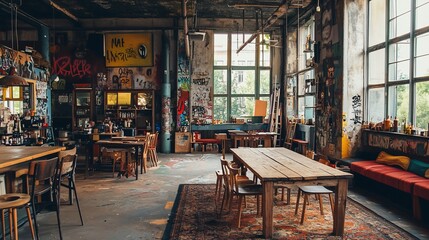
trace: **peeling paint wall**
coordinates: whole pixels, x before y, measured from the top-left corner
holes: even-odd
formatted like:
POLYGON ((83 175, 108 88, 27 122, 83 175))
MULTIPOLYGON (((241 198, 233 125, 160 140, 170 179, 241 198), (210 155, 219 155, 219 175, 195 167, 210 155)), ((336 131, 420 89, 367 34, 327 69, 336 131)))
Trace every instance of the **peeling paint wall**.
POLYGON ((205 31, 206 33, 205 41, 191 41, 191 93, 192 123, 201 122, 211 124, 213 119, 213 68, 214 60, 213 53, 214 55, 213 32, 211 31, 205 31))
POLYGON ((365 38, 366 0, 345 0, 344 31, 344 73, 343 106, 344 120, 343 125, 342 158, 346 158, 354 155, 361 144, 361 127, 363 119, 364 95, 364 56, 365 38))

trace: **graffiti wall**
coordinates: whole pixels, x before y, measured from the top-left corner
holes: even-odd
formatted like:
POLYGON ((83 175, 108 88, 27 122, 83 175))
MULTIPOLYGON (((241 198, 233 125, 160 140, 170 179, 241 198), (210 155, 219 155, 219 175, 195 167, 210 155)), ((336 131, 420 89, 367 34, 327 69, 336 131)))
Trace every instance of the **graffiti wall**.
POLYGON ((316 14, 316 39, 320 44, 320 61, 317 65, 316 72, 318 87, 316 122, 316 150, 318 154, 339 158, 341 157, 343 114, 343 57, 342 14, 342 1, 334 0, 330 0, 321 2, 321 10, 320 14, 316 14))
POLYGON ((181 127, 189 126, 190 120, 189 115, 190 109, 189 105, 190 97, 190 88, 191 84, 190 71, 190 63, 186 54, 184 35, 183 32, 179 32, 178 51, 178 58, 177 69, 178 73, 177 84, 177 119, 176 130, 179 131, 181 127))
POLYGON ((427 138, 402 134, 385 133, 381 132, 374 132, 367 129, 364 133, 364 147, 370 147, 382 150, 386 150, 393 153, 398 154, 402 154, 414 157, 425 159, 429 158, 429 141, 427 138))
POLYGON ((193 123, 200 122, 208 124, 212 124, 213 114, 213 69, 214 59, 213 55, 214 47, 213 42, 211 41, 213 33, 206 31, 207 36, 205 41, 195 41, 191 42, 191 49, 193 49, 192 56, 191 92, 192 120, 193 123))
MULTIPOLYGON (((107 66, 116 66, 107 68, 107 81, 106 85, 107 89, 150 89, 159 90, 161 86, 162 71, 161 52, 162 43, 161 32, 155 31, 156 32, 140 35, 143 36, 150 36, 150 39, 142 38, 141 39, 148 42, 142 44, 147 47, 146 51, 151 54, 144 59, 140 59, 147 62, 144 64, 136 65, 137 60, 128 59, 127 61, 116 61, 110 64, 106 61, 107 66), (148 62, 149 56, 151 60, 148 62), (153 61, 152 59, 153 54, 153 61)), ((109 36, 110 41, 116 40, 122 49, 124 46, 119 39, 118 35, 124 37, 129 36, 123 41, 131 41, 137 50, 138 41, 137 41, 139 34, 114 34, 109 36)), ((118 47, 112 47, 115 49, 121 49, 118 47)))

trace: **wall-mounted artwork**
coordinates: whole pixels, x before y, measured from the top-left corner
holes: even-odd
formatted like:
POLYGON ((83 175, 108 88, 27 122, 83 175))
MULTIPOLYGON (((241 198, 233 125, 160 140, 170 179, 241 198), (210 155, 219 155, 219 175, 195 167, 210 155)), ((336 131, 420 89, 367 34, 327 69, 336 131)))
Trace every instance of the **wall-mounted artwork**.
POLYGON ((153 66, 154 63, 153 58, 153 50, 152 33, 118 33, 114 34, 105 34, 105 51, 106 67, 122 67, 153 66))

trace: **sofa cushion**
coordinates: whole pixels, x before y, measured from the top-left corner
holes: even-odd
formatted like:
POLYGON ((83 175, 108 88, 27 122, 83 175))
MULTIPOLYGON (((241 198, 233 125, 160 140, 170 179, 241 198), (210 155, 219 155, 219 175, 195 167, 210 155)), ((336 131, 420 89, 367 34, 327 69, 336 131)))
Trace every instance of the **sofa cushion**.
POLYGON ((376 161, 370 160, 372 161, 360 161, 352 162, 350 166, 351 171, 358 173, 362 175, 365 175, 365 173, 367 170, 367 169, 378 166, 381 166, 381 164, 374 162, 376 161))
POLYGON ((381 151, 378 156, 376 160, 376 162, 388 165, 398 166, 405 170, 407 170, 410 164, 410 158, 406 156, 397 156, 391 155, 383 151, 381 151))
POLYGON ((429 178, 429 163, 428 163, 418 160, 413 159, 410 164, 408 170, 409 171, 423 177, 428 178, 429 178))
POLYGON ((425 199, 429 200, 429 180, 424 181, 420 182, 419 182, 414 185, 413 192, 414 195, 425 199))
POLYGON ((416 175, 413 173, 405 171, 401 170, 403 171, 398 172, 394 172, 386 173, 383 178, 382 182, 395 188, 408 193, 412 193, 413 185, 418 182, 425 181, 426 179, 416 175))

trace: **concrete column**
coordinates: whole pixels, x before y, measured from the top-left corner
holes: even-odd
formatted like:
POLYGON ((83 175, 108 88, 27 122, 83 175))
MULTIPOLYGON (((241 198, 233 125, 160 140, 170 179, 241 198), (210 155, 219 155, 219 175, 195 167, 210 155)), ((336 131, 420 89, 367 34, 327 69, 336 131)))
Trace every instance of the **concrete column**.
POLYGON ((168 34, 163 30, 162 42, 163 40, 163 48, 162 52, 163 60, 164 72, 161 89, 162 93, 162 122, 160 138, 161 140, 161 153, 171 153, 171 121, 172 117, 171 108, 171 95, 170 72, 170 56, 169 58, 170 51, 170 47, 168 34))

